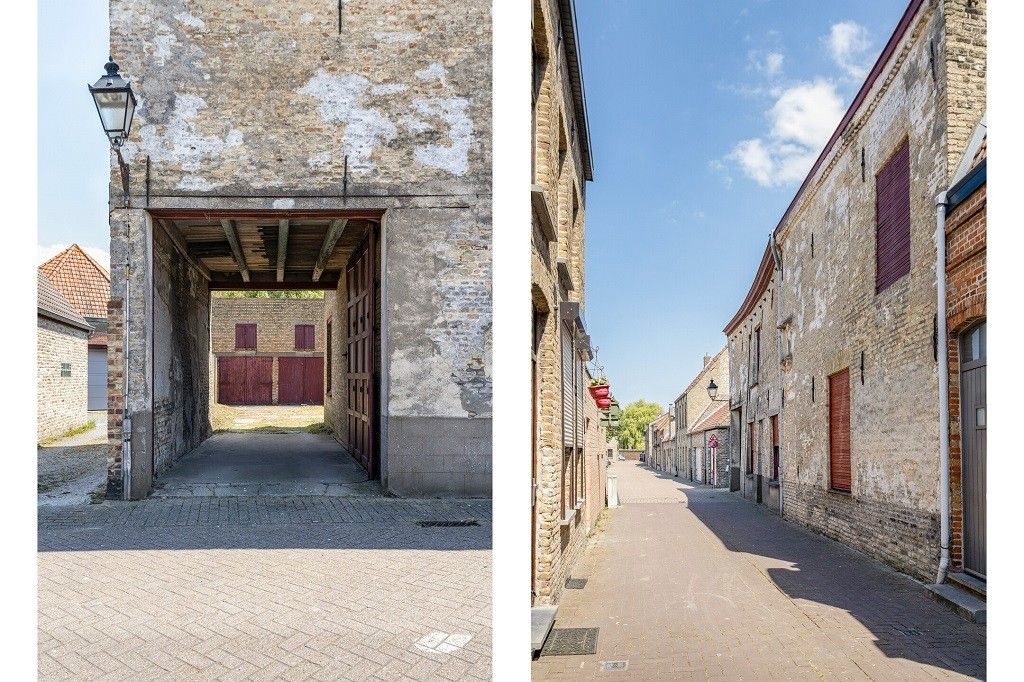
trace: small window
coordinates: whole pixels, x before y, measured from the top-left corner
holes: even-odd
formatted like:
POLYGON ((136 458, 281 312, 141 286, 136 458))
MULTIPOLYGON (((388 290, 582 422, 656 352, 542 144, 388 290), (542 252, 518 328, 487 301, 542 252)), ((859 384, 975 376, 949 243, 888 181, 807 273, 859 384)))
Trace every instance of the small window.
POLYGON ((876 176, 876 294, 883 291, 910 272, 911 258, 909 141, 904 141, 882 168, 876 176))
POLYGON ((235 328, 235 350, 256 350, 257 345, 256 323, 236 323, 235 328))
POLYGON ((751 378, 750 384, 755 385, 759 383, 759 365, 761 345, 761 329, 760 326, 755 329, 751 344, 750 372, 751 378))
POLYGON ((332 360, 333 356, 332 349, 332 322, 329 318, 326 324, 326 392, 329 396, 331 392, 332 384, 332 360))
POLYGON ((309 324, 297 324, 295 327, 295 350, 313 350, 315 347, 315 325, 309 324))
POLYGON ((67 378, 71 377, 71 363, 61 363, 61 378, 67 378))

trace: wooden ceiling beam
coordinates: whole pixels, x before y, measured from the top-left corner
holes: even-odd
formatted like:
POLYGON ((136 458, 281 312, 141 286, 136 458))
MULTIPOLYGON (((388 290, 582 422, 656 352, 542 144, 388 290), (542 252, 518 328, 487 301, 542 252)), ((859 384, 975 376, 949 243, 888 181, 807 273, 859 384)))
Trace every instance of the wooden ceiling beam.
POLYGON ((236 228, 233 220, 227 219, 221 219, 221 224, 242 278, 244 282, 249 282, 250 278, 249 271, 239 242, 236 228))
POLYGON ((338 240, 344 231, 348 221, 347 217, 332 221, 323 241, 320 252, 313 270, 312 281, 317 282, 322 274, 333 251, 338 240))
POLYGON ((284 282, 286 256, 288 243, 289 223, 289 219, 280 219, 279 226, 277 250, 277 282, 284 282))

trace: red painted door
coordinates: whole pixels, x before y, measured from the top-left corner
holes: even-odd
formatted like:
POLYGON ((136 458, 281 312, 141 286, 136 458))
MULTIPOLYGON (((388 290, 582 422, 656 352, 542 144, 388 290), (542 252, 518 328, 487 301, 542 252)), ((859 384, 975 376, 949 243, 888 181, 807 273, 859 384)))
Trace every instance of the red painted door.
POLYGON ((375 259, 376 252, 375 233, 372 228, 354 252, 346 268, 348 329, 346 385, 347 407, 347 423, 350 443, 356 459, 372 479, 377 476, 375 432, 375 339, 374 335, 375 313, 375 259))
POLYGON ((218 402, 222 404, 235 405, 268 405, 272 403, 273 393, 272 371, 274 358, 246 356, 248 357, 218 357, 218 402))
POLYGON ((323 357, 303 357, 281 356, 278 360, 278 404, 292 404, 323 405, 323 357))

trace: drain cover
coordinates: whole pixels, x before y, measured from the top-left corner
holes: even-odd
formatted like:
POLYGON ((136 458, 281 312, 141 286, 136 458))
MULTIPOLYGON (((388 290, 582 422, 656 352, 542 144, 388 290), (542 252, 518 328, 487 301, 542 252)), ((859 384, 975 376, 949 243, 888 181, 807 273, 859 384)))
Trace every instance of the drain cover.
POLYGON ((596 653, 599 628, 554 628, 550 632, 540 654, 542 656, 573 655, 587 655, 596 653))
POLYGON ((581 578, 570 578, 565 581, 565 588, 568 589, 580 590, 584 588, 587 583, 587 579, 581 578))
POLYGON ((464 520, 419 520, 414 523, 421 527, 457 527, 478 526, 479 524, 477 520, 473 519, 466 519, 464 520))
POLYGON ((628 666, 628 661, 605 661, 607 662, 602 662, 601 667, 602 671, 626 670, 628 666))

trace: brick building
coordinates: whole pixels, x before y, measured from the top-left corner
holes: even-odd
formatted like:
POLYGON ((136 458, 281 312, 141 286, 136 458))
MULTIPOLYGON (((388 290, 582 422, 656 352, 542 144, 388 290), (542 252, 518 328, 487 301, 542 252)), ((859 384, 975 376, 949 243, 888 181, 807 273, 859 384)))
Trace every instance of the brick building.
POLYGON ((37 275, 37 440, 43 440, 55 437, 88 422, 87 401, 88 336, 93 330, 86 320, 67 299, 62 296, 40 269, 37 275))
POLYGON ((324 405, 324 330, 325 310, 324 299, 228 298, 213 296, 211 313, 211 342, 214 359, 211 378, 213 401, 223 404, 245 405, 288 404, 324 405))
POLYGON ((532 602, 550 625, 565 582, 584 549, 587 535, 605 503, 606 432, 601 415, 589 393, 591 347, 584 320, 585 299, 584 262, 586 182, 592 179, 589 135, 573 0, 536 0, 533 5, 532 180, 531 294, 533 305, 532 387, 533 411, 532 602))
POLYGON ((40 265, 40 270, 50 281, 54 287, 88 323, 92 329, 88 339, 88 407, 90 411, 107 409, 107 309, 110 296, 110 276, 108 271, 77 244, 73 244, 40 265))
MULTIPOLYGON (((671 442, 662 470, 690 481, 707 482, 706 474, 714 470, 714 466, 709 467, 705 459, 705 432, 691 430, 699 423, 708 419, 728 394, 729 381, 729 360, 726 347, 721 349, 716 355, 704 355, 702 368, 680 395, 675 399, 669 409, 673 419, 668 436, 671 442), (714 401, 710 396, 708 387, 713 380, 721 393, 714 401)), ((722 454, 727 456, 727 451, 723 449, 722 454)))
POLYGON ((965 571, 984 580, 986 574, 986 412, 986 336, 987 268, 986 179, 987 127, 983 116, 946 193, 945 217, 946 325, 946 354, 948 365, 949 460, 950 522, 950 570, 965 571))
POLYGON ((692 480, 716 487, 729 487, 731 458, 730 460, 729 441, 730 411, 727 398, 709 406, 688 432, 691 455, 692 480))
POLYGON ((740 308, 724 329, 729 353, 730 461, 730 490, 739 491, 744 498, 763 504, 777 513, 782 509, 782 470, 783 448, 781 413, 784 396, 782 385, 782 368, 791 361, 789 347, 780 353, 780 308, 777 265, 771 242, 765 250, 751 286, 740 308))
POLYGON ((111 263, 108 498, 139 499, 150 493, 155 473, 170 467, 210 436, 210 293, 218 290, 321 289, 335 294, 325 299, 325 365, 337 374, 324 376, 332 394, 325 414, 368 474, 396 495, 487 496, 491 488, 491 3, 441 0, 424 5, 375 0, 338 3, 217 1, 197 4, 110 1, 110 48, 123 76, 131 82, 138 101, 133 127, 121 150, 130 173, 127 192, 122 191, 122 173, 111 154, 110 203, 111 263))
POLYGON ((754 470, 764 477, 766 436, 776 433, 759 417, 779 415, 781 510, 788 516, 917 577, 934 577, 939 559, 938 439, 935 196, 945 190, 981 116, 985 100, 985 2, 970 0, 911 1, 861 88, 776 227, 746 300, 726 329, 737 383, 731 390, 743 408, 733 417, 742 436, 732 449, 742 457, 754 456, 754 470), (758 371, 756 401, 745 393, 753 384, 738 373, 758 371), (761 328, 757 368, 747 359, 761 328), (755 428, 745 415, 754 411, 761 426, 755 428))

